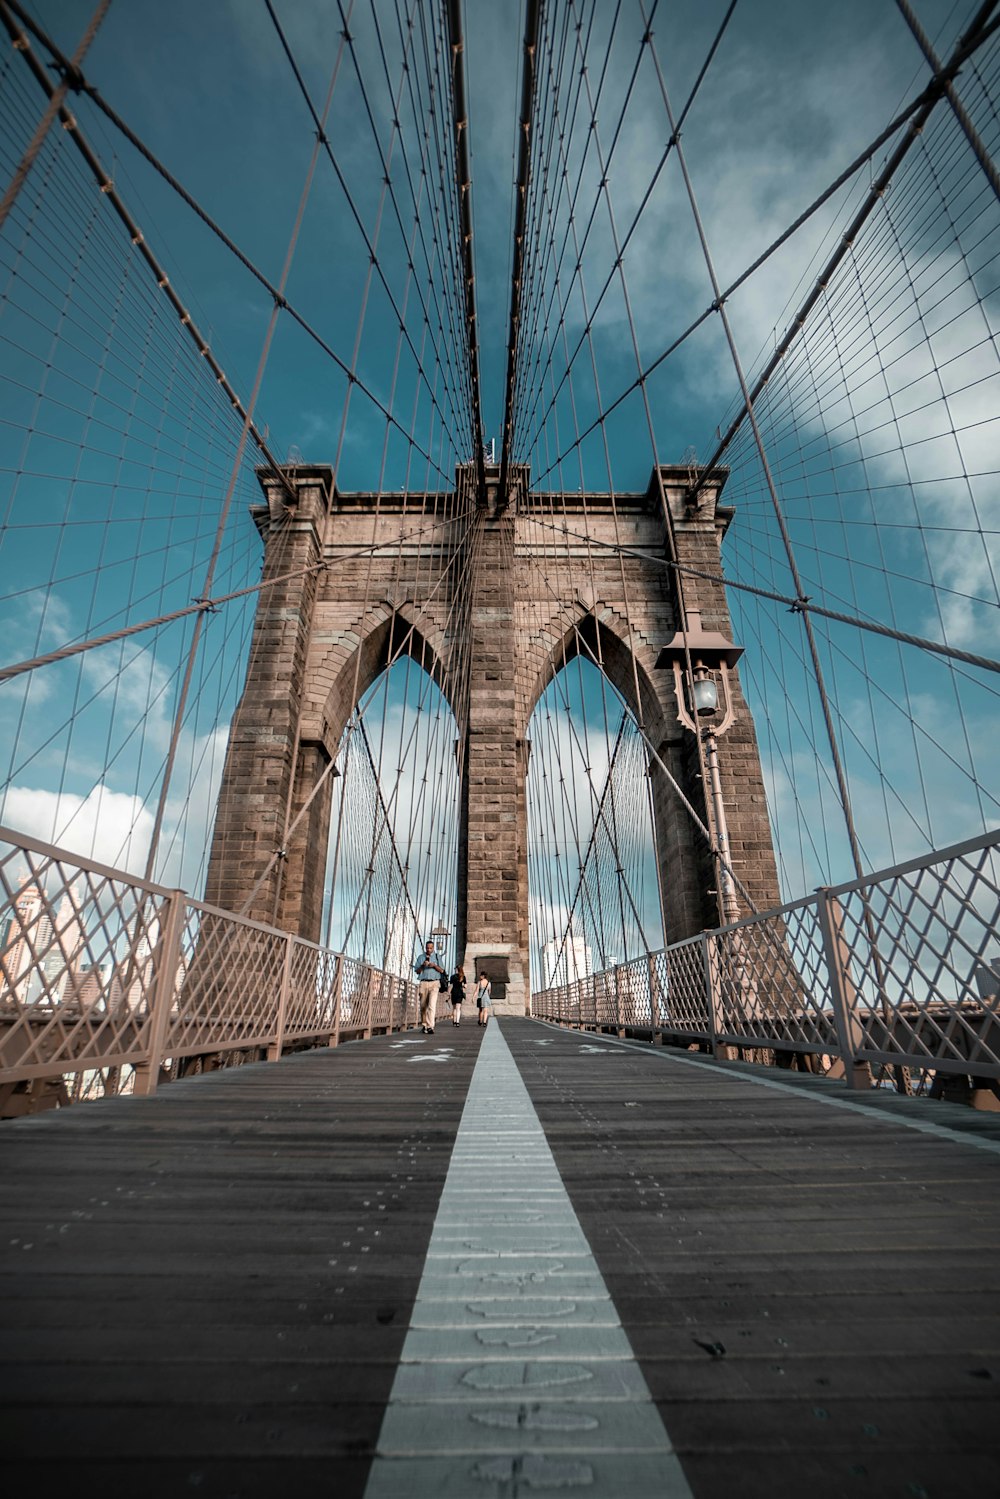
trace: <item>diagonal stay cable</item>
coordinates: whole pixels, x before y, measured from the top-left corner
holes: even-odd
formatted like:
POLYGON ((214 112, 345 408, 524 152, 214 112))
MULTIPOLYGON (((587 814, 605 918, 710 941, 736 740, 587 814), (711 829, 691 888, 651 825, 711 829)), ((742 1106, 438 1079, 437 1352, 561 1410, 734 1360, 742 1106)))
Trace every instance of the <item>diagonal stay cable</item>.
MULTIPOLYGON (((295 579, 315 571, 321 571, 398 545, 395 537, 377 544, 339 555, 335 559, 311 564, 306 568, 269 578, 248 587, 225 594, 197 600, 184 608, 130 625, 103 635, 72 643, 35 657, 0 668, 0 683, 30 671, 115 642, 146 631, 158 628, 193 614, 216 612, 221 605, 295 579)), ((420 529, 424 532, 440 529, 452 523, 446 519, 420 529)))
MULTIPOLYGON (((136 134, 79 70, 75 70, 73 88, 92 102, 256 280, 277 304, 344 374, 351 383, 407 441, 411 441, 404 426, 389 413, 384 403, 297 309, 239 247, 136 134)), ((243 407, 215 359, 207 342, 203 340, 162 270, 155 264, 139 230, 121 207, 113 183, 101 167, 70 112, 61 109, 60 118, 107 195, 132 236, 134 243, 154 270, 160 284, 239 415, 243 415, 243 407)), ((72 66, 61 50, 22 9, 17 0, 0 0, 0 14, 10 31, 11 25, 4 13, 10 9, 50 53, 59 71, 66 71, 72 66)), ((277 475, 281 467, 270 453, 264 439, 254 425, 251 435, 277 475)), ((52 88, 41 69, 35 74, 44 88, 52 88)), ((433 463, 429 453, 414 443, 423 458, 433 463)), ((435 470, 448 481, 449 475, 434 463, 435 470)))
MULTIPOLYGON (((948 88, 966 58, 984 42, 994 28, 986 25, 999 0, 985 0, 971 26, 963 35, 948 62, 935 74, 924 93, 924 102, 911 117, 906 130, 885 165, 875 178, 853 218, 754 384, 748 388, 738 411, 706 465, 703 475, 717 465, 747 418, 753 419, 754 404, 823 297, 830 280, 845 257, 850 253, 863 226, 882 201, 886 191, 901 164, 922 135, 925 125, 939 102, 946 97, 948 88)), ((729 294, 719 291, 710 309, 722 313, 729 294)))
MULTIPOLYGON (((996 197, 1000 200, 1000 174, 962 102, 951 80, 944 85, 948 101, 996 197)), ((935 77, 942 72, 942 65, 908 0, 895 0, 935 77)))
POLYGON ((0 203, 0 224, 1 228, 29 175, 59 110, 72 86, 71 77, 77 72, 109 9, 112 0, 100 0, 69 64, 63 71, 62 80, 50 97, 45 110, 30 141, 24 151, 0 203))
POLYGON ((469 127, 464 66, 464 43, 461 0, 448 0, 449 39, 452 53, 452 105, 455 134, 455 159, 460 214, 465 293, 468 371, 473 428, 474 454, 481 498, 485 495, 485 470, 474 256, 473 249, 472 185, 469 152, 469 127))
POLYGON ((522 82, 519 127, 519 144, 513 253, 501 457, 497 502, 502 506, 506 504, 514 420, 514 395, 519 347, 521 285, 524 266, 524 245, 530 169, 536 71, 536 51, 543 0, 527 0, 523 46, 522 82))
MULTIPOLYGON (((254 422, 249 419, 246 407, 235 391, 188 311, 171 285, 165 271, 147 244, 145 237, 118 193, 113 182, 69 111, 60 106, 58 116, 66 132, 79 150, 99 187, 125 228, 133 245, 145 262, 165 295, 238 416, 248 423, 248 432, 275 474, 284 483, 280 465, 254 422)), ((55 91, 29 44, 27 37, 18 31, 11 17, 7 0, 0 0, 0 18, 42 90, 51 98, 55 91)))
MULTIPOLYGON (((407 70, 403 70, 396 90, 392 94, 391 134, 388 155, 383 149, 379 135, 370 90, 366 82, 349 22, 349 14, 345 16, 342 0, 337 0, 343 26, 342 35, 349 51, 357 83, 382 173, 382 182, 402 240, 406 241, 406 232, 391 169, 393 150, 398 138, 405 178, 410 191, 411 202, 416 210, 412 179, 408 163, 405 139, 399 115, 399 106, 407 70)), ((427 268, 430 296, 435 308, 439 333, 445 344, 444 355, 435 337, 434 350, 440 368, 446 372, 446 383, 453 412, 460 393, 452 389, 452 364, 450 356, 450 339, 446 333, 442 311, 426 250, 419 213, 415 211, 414 231, 419 234, 427 268)), ((411 268, 412 283, 423 314, 424 328, 430 326, 429 310, 415 268, 411 268)), ((467 411, 458 410, 456 418, 469 416, 467 411)), ((457 227, 449 222, 447 226, 450 235, 457 227)), ((413 250, 411 246, 408 252, 408 263, 412 262, 413 250)), ((457 268, 457 247, 449 246, 456 249, 453 270, 457 268)), ((373 8, 373 19, 378 30, 378 20, 373 8)), ((449 312, 455 313, 449 302, 449 312)), ((380 56, 385 56, 380 46, 380 56)))
MULTIPOLYGON (((359 231, 405 342, 416 364, 418 377, 425 386, 432 404, 456 448, 460 446, 438 401, 436 393, 428 378, 405 323, 405 317, 396 300, 332 146, 315 108, 297 62, 274 10, 272 0, 265 0, 265 4, 310 115, 316 128, 318 140, 334 172, 351 214, 359 231)), ((426 309, 418 286, 418 299, 426 316, 426 309)), ((388 412, 384 412, 388 419, 392 420, 388 412)))
POLYGON ((604 541, 573 530, 564 524, 557 525, 526 515, 531 524, 587 542, 602 549, 636 557, 652 565, 706 580, 784 605, 793 613, 810 613, 989 671, 1000 672, 1000 660, 970 652, 906 632, 877 622, 826 608, 812 602, 808 596, 797 598, 657 556, 639 549, 604 541))
MULTIPOLYGON (((808 207, 683 330, 625 387, 604 408, 605 419, 619 407, 756 273, 863 167, 871 162, 877 151, 911 121, 910 132, 919 133, 935 105, 943 95, 945 78, 931 81, 883 130, 866 148, 853 159, 808 207)), ((971 27, 964 35, 956 52, 944 71, 947 79, 954 77, 962 66, 1000 26, 998 18, 990 23, 971 27)), ((536 483, 540 483, 600 425, 598 418, 578 434, 569 447, 537 475, 536 483)), ((800 325, 796 319, 785 336, 791 342, 800 325)), ((727 435, 726 447, 736 434, 737 425, 727 435)), ((983 10, 989 13, 997 0, 989 0, 983 10)), ((767 370, 772 373, 777 361, 773 355, 767 370)), ((721 445, 713 462, 717 462, 724 449, 721 445)), ((572 357, 577 358, 582 345, 578 345, 572 357)), ((634 221, 625 240, 630 236, 636 226, 634 221)), ((554 402, 554 394, 541 421, 554 402)), ((738 425, 742 425, 745 410, 739 418, 738 425)))

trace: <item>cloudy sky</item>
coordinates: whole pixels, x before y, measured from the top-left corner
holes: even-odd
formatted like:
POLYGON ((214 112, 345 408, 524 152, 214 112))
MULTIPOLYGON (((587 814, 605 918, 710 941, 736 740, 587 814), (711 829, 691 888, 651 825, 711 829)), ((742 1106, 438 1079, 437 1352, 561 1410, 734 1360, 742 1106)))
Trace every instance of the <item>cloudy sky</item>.
MULTIPOLYGON (((761 410, 807 593, 827 606, 997 656, 996 204, 976 207, 981 185, 944 111, 885 204, 761 410), (925 390, 940 364, 955 374, 925 390)), ((545 196, 534 199, 535 256, 518 443, 543 488, 644 489, 654 460, 707 459, 738 403, 738 385, 718 317, 710 317, 647 381, 653 436, 637 393, 578 446, 579 434, 669 347, 713 300, 676 155, 658 170, 670 132, 662 89, 679 115, 728 6, 719 0, 656 5, 653 26, 660 85, 639 0, 547 7, 543 95, 574 128, 551 132, 545 196), (614 270, 616 238, 630 237, 623 261, 629 304, 614 270), (558 182, 578 184, 572 223, 558 182)), ((59 184, 57 225, 84 248, 26 293, 28 263, 50 270, 28 192, 6 228, 3 267, 14 296, 2 353, 19 406, 6 440, 5 616, 15 657, 182 604, 199 593, 235 435, 225 411, 195 419, 196 373, 111 230, 96 221, 93 190, 46 154, 35 178, 59 184), (56 346, 70 285, 92 320, 134 348, 119 372, 118 417, 55 435, 87 455, 63 471, 29 392, 44 379, 49 426, 72 401, 55 381, 115 376, 98 332, 76 371, 52 365, 29 320, 56 346), (156 364, 168 417, 148 415, 159 436, 136 455, 134 390, 156 364), (111 450, 119 530, 103 527, 94 510, 98 448, 111 450), (168 486, 158 456, 169 442, 175 460, 168 486)), ((441 34, 438 7, 360 3, 274 0, 273 9, 317 110, 336 78, 327 129, 339 174, 321 153, 288 278, 287 297, 326 345, 359 373, 345 428, 345 373, 287 314, 279 318, 255 412, 276 456, 339 463, 342 488, 420 486, 466 457, 453 350, 422 335, 446 286, 407 278, 412 211, 396 224, 380 163, 390 152, 400 208, 436 185, 405 176, 418 158, 412 124, 427 108, 400 67, 399 17, 412 16, 420 48, 441 34), (391 408, 412 442, 391 431, 367 391, 391 408), (371 276, 367 244, 376 243, 383 282, 371 276), (401 116, 406 155, 389 122, 401 116)), ((892 0, 849 0, 831 7, 788 0, 739 0, 683 131, 686 157, 720 284, 732 283, 924 85, 928 69, 892 0)), ((176 0, 168 7, 115 0, 84 65, 102 94, 272 283, 280 279, 316 133, 264 0, 176 0)), ((820 628, 821 652, 870 867, 972 834, 998 821, 991 679, 834 625, 820 628)), ((190 622, 12 687, 2 749, 11 771, 4 819, 44 836, 71 835, 108 857, 140 862, 191 626, 190 622)), ((734 632, 747 648, 743 671, 760 733, 787 895, 851 873, 799 620, 746 594, 734 597, 734 632)), ((503 409, 522 8, 504 1, 466 5, 468 91, 485 436, 499 436, 503 409)), ((264 290, 85 99, 73 106, 131 211, 238 392, 249 397, 273 304, 264 290)), ((196 846, 218 774, 251 616, 245 603, 206 630, 199 710, 185 722, 168 816, 172 877, 197 882, 196 846)), ((732 297, 728 312, 747 371, 759 370, 867 188, 890 143, 732 297)), ((758 455, 743 433, 728 455, 736 517, 724 562, 732 579, 792 594, 758 455)), ((260 553, 244 512, 255 488, 248 458, 239 473, 219 588, 252 582, 260 553)), ((30 12, 71 53, 91 16, 91 0, 35 0, 30 12)), ((920 0, 920 20, 945 55, 975 7, 920 0)), ((40 108, 37 89, 10 65, 6 107, 27 137, 40 108)), ((981 103, 980 80, 966 72, 970 103, 981 103)))

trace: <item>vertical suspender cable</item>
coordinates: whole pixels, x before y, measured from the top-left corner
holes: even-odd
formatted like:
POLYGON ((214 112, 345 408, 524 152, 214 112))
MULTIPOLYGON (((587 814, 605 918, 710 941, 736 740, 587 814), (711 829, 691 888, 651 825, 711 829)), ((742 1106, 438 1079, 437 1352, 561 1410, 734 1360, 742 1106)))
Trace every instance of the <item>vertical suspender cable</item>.
POLYGON ((473 461, 476 465, 480 502, 485 501, 485 463, 481 401, 477 313, 476 309, 471 192, 471 176, 468 145, 469 139, 464 63, 464 41, 460 0, 448 0, 448 25, 452 64, 452 100, 455 135, 455 157, 465 288, 465 309, 472 423, 473 461))
POLYGON ((528 193, 535 90, 537 40, 543 0, 527 0, 523 55, 522 85, 519 128, 519 146, 511 287, 504 412, 498 495, 498 505, 506 506, 512 444, 514 411, 514 395, 519 339, 521 289, 524 261, 524 246, 528 193))

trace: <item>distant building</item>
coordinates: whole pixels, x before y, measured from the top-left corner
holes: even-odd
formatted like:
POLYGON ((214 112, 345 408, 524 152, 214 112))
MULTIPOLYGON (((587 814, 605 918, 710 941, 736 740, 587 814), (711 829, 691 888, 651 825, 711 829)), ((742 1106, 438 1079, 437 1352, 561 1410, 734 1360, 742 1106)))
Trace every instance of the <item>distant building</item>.
POLYGON ((79 891, 76 885, 69 885, 57 911, 49 949, 41 958, 41 969, 44 976, 44 986, 47 999, 54 1003, 79 997, 79 987, 86 944, 86 938, 82 922, 79 891))
POLYGON ((42 888, 27 883, 17 894, 0 955, 0 1001, 14 1001, 23 1005, 37 1002, 44 992, 43 965, 51 947, 53 932, 47 899, 42 888))
POLYGON ((561 986, 589 976, 592 970, 592 951, 582 938, 570 935, 564 942, 553 940, 544 945, 541 952, 545 988, 561 986))
POLYGON ((417 937, 415 922, 408 906, 401 901, 393 915, 387 934, 384 956, 384 967, 387 972, 408 977, 412 975, 413 956, 417 937))
POLYGON ((993 999, 1000 991, 1000 953, 996 953, 977 967, 974 975, 979 997, 984 1000, 993 999))

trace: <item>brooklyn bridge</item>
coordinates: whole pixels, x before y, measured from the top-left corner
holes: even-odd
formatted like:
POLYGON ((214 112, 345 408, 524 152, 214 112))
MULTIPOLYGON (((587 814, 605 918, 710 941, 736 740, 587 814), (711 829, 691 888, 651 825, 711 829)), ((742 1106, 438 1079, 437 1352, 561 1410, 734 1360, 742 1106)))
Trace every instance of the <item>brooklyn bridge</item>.
POLYGON ((3 1162, 3 1449, 9 1482, 44 1493, 397 1496, 886 1496, 946 1499, 996 1490, 1000 1105, 1000 468, 1000 13, 996 4, 860 0, 824 9, 765 0, 507 0, 248 0, 226 7, 0 0, 0 770, 0 1158, 3 1162))

